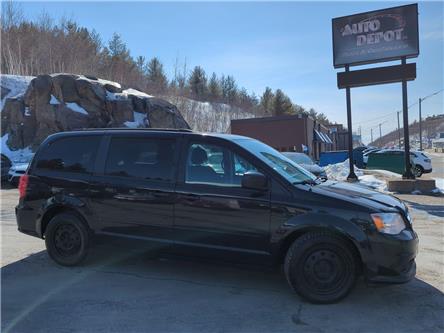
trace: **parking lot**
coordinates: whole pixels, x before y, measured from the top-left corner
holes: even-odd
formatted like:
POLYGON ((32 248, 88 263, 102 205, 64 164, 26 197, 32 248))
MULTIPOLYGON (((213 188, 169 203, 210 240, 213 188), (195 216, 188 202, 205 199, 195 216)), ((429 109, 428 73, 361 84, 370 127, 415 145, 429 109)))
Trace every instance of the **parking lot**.
POLYGON ((381 331, 404 332, 436 332, 444 330, 444 230, 442 218, 442 198, 409 195, 402 198, 420 209, 413 209, 416 230, 420 238, 417 277, 406 285, 368 286, 361 280, 350 296, 337 305, 310 305, 291 292, 281 272, 259 267, 244 267, 227 264, 197 261, 183 258, 167 258, 152 254, 156 247, 133 246, 115 241, 98 240, 85 264, 81 267, 69 268, 58 266, 47 257, 42 240, 21 234, 17 231, 13 210, 18 194, 16 189, 3 189, 1 193, 2 205, 1 219, 2 227, 2 332, 179 332, 331 332, 376 332, 381 331))

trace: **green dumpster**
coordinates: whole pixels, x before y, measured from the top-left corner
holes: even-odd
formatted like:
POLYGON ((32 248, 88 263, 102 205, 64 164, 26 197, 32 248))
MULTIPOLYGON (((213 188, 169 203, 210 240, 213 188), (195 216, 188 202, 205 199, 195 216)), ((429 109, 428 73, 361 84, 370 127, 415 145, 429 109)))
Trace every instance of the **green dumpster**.
POLYGON ((400 174, 403 174, 405 170, 404 153, 396 154, 375 153, 369 155, 367 165, 367 169, 374 169, 385 170, 400 174))

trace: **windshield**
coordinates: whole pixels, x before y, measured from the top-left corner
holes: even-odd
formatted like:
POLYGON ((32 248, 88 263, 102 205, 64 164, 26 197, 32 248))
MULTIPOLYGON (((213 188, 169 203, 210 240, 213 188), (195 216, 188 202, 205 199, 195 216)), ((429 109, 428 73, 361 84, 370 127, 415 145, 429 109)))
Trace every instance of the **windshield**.
POLYGON ((315 176, 306 170, 299 166, 294 162, 279 152, 267 145, 259 141, 251 139, 240 139, 235 142, 249 151, 276 171, 293 184, 312 183, 316 180, 315 176))
POLYGON ((301 153, 284 153, 283 155, 287 157, 296 163, 301 164, 310 165, 314 164, 314 163, 308 155, 301 153))

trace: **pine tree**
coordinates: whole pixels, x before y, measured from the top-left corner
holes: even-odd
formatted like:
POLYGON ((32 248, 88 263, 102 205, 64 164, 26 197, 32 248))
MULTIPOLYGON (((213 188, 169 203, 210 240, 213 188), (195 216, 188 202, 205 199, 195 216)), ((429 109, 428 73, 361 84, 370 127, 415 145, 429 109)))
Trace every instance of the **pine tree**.
POLYGON ((137 69, 138 70, 140 74, 144 74, 145 68, 145 57, 143 56, 138 56, 135 61, 137 69))
POLYGON ((294 113, 293 105, 292 104, 290 98, 286 95, 285 95, 281 89, 277 89, 274 95, 273 104, 273 114, 276 116, 280 116, 294 113))
POLYGON ((108 45, 109 50, 112 57, 117 57, 123 60, 127 60, 129 57, 129 52, 127 49, 126 45, 121 38, 120 34, 114 33, 108 45))
POLYGON ((190 89, 192 97, 199 99, 203 99, 206 97, 207 91, 207 80, 205 72, 200 66, 196 66, 191 73, 188 82, 190 89))
POLYGON ((208 85, 208 89, 209 97, 212 102, 219 101, 221 97, 222 93, 220 83, 215 73, 213 72, 208 85))
POLYGON ((227 77, 223 76, 222 75, 221 81, 222 89, 222 93, 224 100, 225 103, 232 104, 236 103, 238 96, 238 91, 237 86, 235 80, 232 76, 228 75, 227 77))
POLYGON ((274 95, 271 88, 267 86, 261 98, 260 103, 260 108, 262 112, 266 115, 271 116, 273 113, 273 105, 274 95))
POLYGON ((149 61, 146 71, 147 73, 148 88, 149 92, 160 93, 164 93, 167 88, 167 82, 168 84, 167 78, 164 72, 162 63, 158 59, 156 56, 149 61))

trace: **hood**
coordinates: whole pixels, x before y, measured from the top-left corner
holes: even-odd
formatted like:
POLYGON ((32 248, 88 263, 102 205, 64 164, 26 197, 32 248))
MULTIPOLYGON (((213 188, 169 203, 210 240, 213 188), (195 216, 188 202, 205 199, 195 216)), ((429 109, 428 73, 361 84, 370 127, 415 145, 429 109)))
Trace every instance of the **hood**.
POLYGON ((312 187, 312 191, 315 193, 356 204, 372 209, 379 210, 388 210, 393 209, 405 211, 406 208, 403 202, 391 195, 382 193, 360 185, 343 182, 331 181, 328 181, 312 187))

